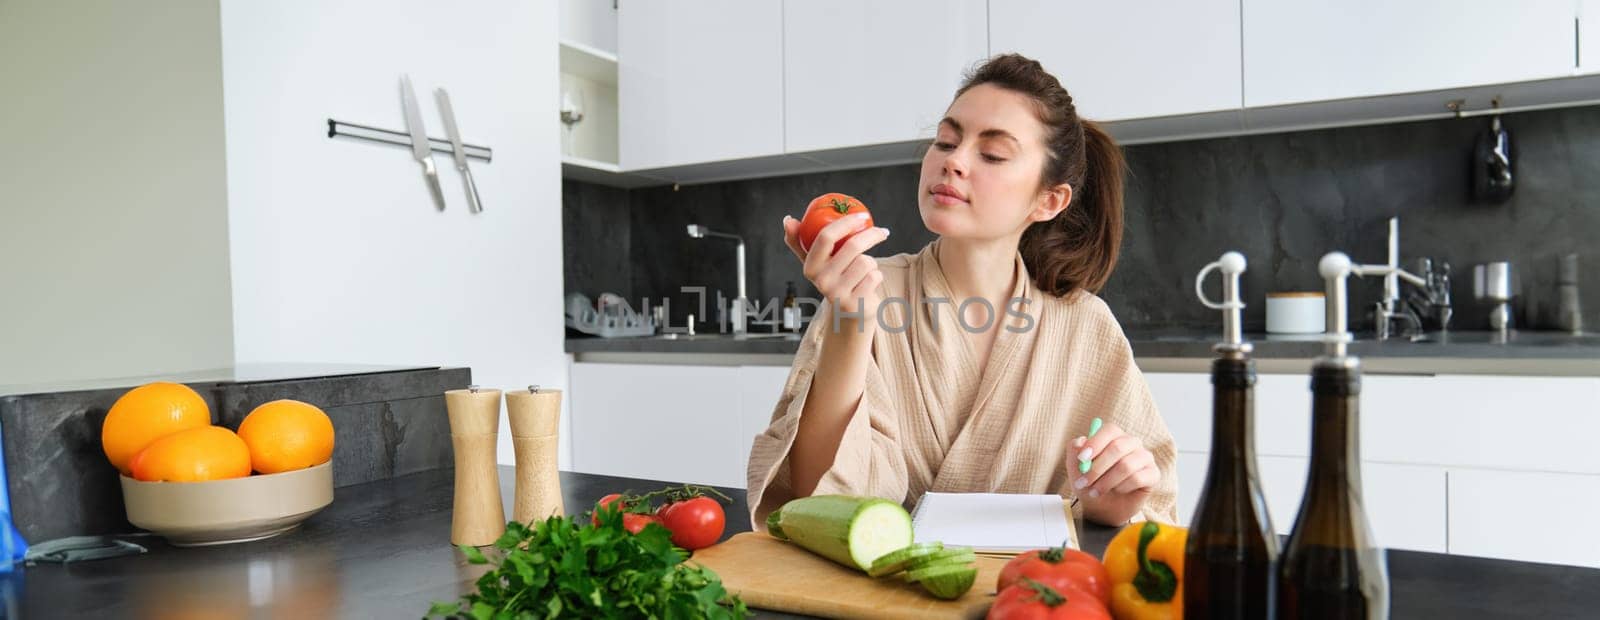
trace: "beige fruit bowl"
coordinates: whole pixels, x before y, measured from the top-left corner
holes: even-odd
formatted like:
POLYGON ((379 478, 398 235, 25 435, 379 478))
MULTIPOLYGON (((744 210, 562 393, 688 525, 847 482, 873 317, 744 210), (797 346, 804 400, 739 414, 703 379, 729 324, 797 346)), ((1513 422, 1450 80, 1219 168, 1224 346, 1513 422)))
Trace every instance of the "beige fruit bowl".
POLYGON ((202 482, 144 482, 122 475, 121 482, 128 521, 134 525, 162 536, 175 546, 214 545, 259 540, 285 533, 333 502, 331 461, 313 467, 281 473, 202 482))

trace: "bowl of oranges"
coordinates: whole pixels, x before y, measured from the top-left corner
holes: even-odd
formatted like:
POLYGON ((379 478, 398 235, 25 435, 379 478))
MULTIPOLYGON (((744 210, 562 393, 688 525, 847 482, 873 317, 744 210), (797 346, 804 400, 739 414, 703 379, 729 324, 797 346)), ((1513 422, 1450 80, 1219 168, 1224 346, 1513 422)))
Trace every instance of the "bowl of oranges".
POLYGON ((143 385, 127 392, 110 408, 102 428, 102 446, 110 463, 121 472, 121 485, 129 523, 163 536, 177 546, 209 545, 258 540, 287 532, 332 502, 333 495, 331 461, 335 434, 329 417, 313 404, 283 399, 259 405, 246 416, 236 431, 212 424, 209 408, 202 397, 186 385, 162 382, 143 385))

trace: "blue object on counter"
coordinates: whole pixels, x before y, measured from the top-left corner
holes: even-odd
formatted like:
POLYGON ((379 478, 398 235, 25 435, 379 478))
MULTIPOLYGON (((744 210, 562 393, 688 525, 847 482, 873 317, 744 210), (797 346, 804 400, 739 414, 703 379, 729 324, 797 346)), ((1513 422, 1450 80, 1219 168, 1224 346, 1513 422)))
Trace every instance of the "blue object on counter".
POLYGON ((23 558, 29 547, 13 523, 9 498, 8 477, 6 473, 3 443, 3 431, 0 431, 0 531, 0 556, 5 560, 0 562, 0 573, 10 573, 15 563, 23 558))

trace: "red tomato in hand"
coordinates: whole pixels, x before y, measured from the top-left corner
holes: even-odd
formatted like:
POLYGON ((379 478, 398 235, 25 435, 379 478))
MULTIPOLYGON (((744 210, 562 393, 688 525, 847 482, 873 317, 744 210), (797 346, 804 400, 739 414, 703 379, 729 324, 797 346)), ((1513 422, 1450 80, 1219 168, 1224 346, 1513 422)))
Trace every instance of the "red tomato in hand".
POLYGON ((858 232, 869 229, 875 225, 865 205, 856 198, 838 193, 827 193, 812 200, 802 218, 798 234, 802 249, 809 252, 816 237, 825 226, 843 217, 856 213, 868 214, 865 220, 855 231, 836 242, 833 252, 838 252, 848 238, 858 232))
POLYGON ((986 616, 986 620, 1111 620, 1111 616, 1103 605, 1091 595, 1076 589, 1059 591, 1049 586, 1035 582, 1024 581, 1000 591, 986 616))
POLYGON ((711 546, 721 538, 725 527, 725 514, 720 504, 714 499, 707 497, 695 497, 690 499, 663 505, 657 512, 666 528, 672 532, 671 540, 675 545, 691 551, 711 546))
POLYGON ((1101 605, 1110 605, 1111 582, 1108 572, 1099 559, 1090 554, 1077 550, 1056 547, 1050 549, 1030 551, 1013 558, 1002 568, 997 583, 997 592, 1006 590, 1010 586, 1021 583, 1023 578, 1028 578, 1063 592, 1069 589, 1080 590, 1097 598, 1101 605))
POLYGON ((623 525, 626 530, 633 534, 637 534, 647 526, 652 523, 658 524, 662 523, 658 517, 651 515, 632 513, 623 513, 623 525))

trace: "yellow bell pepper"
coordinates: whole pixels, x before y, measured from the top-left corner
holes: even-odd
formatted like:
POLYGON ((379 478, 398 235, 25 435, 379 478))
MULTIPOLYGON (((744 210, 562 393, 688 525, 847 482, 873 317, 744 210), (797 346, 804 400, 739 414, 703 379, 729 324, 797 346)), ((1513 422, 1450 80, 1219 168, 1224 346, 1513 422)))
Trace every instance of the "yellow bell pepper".
POLYGON ((1130 524, 1116 535, 1107 547, 1103 560, 1111 581, 1111 613, 1117 620, 1176 620, 1182 618, 1183 603, 1182 580, 1187 534, 1187 528, 1147 521, 1141 524, 1130 524))

